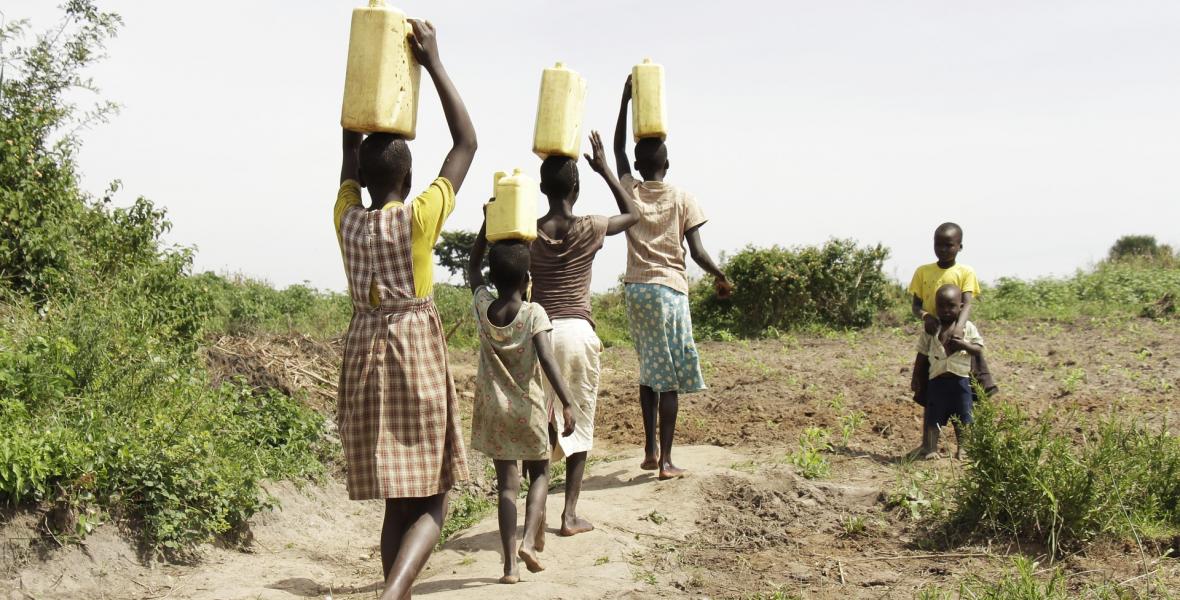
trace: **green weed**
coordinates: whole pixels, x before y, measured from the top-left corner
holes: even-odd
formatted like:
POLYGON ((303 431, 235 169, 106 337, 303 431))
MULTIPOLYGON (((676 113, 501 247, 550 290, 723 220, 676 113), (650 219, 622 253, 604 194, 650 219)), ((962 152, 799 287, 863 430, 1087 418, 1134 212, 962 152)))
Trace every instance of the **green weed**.
POLYGON ((808 479, 825 478, 830 473, 830 465, 824 453, 831 450, 829 442, 830 434, 826 429, 815 427, 809 427, 800 434, 799 441, 799 449, 788 456, 789 462, 798 468, 800 475, 808 479))
POLYGON ((452 495, 446 520, 444 522, 438 544, 439 548, 453 535, 457 532, 475 525, 496 508, 496 500, 483 494, 470 490, 465 490, 460 493, 452 495))

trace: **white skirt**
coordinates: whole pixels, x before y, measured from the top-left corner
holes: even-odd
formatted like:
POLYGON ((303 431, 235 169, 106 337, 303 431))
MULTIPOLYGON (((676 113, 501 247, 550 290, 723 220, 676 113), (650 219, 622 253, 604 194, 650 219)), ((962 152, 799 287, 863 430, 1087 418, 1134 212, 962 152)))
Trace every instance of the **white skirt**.
POLYGON ((546 396, 553 409, 558 434, 558 447, 565 456, 592 449, 596 404, 601 372, 599 359, 604 347, 590 323, 582 318, 559 318, 552 320, 553 329, 551 336, 555 358, 570 394, 571 410, 575 420, 575 430, 568 438, 559 435, 564 428, 560 401, 547 379, 543 378, 546 396))

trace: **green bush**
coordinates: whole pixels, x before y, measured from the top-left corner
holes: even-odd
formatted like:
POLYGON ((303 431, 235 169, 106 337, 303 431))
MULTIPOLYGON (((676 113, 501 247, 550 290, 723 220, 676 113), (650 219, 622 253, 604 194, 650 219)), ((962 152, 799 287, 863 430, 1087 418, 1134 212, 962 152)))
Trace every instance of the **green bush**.
POLYGON ((1180 532, 1180 441, 1163 427, 1159 433, 1111 420, 1083 429, 1080 441, 1054 428, 1049 414, 1034 420, 1012 405, 1000 403, 977 404, 976 421, 965 436, 964 448, 971 461, 963 476, 957 481, 953 493, 955 507, 948 519, 953 530, 993 540, 996 535, 1043 542, 1055 555, 1101 536, 1149 537, 1180 532))
POLYGON ((749 246, 726 261, 724 271, 737 288, 731 300, 716 299, 710 281, 700 281, 693 287, 691 297, 694 326, 705 337, 721 335, 758 336, 770 330, 784 331, 807 326, 822 326, 840 328, 868 326, 888 304, 892 285, 881 269, 889 251, 881 246, 861 247, 851 240, 832 239, 822 246, 754 248, 749 246))
POLYGON ((1108 254, 1108 261, 1115 262, 1126 260, 1139 260, 1144 259, 1174 264, 1177 258, 1172 248, 1165 244, 1159 244, 1154 236, 1146 235, 1127 235, 1119 238, 1111 247, 1108 254))

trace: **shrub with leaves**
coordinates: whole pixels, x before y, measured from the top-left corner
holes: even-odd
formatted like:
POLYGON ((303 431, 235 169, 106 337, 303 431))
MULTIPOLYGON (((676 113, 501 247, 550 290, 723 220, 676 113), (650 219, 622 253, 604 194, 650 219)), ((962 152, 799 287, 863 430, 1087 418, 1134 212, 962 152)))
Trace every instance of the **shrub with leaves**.
POLYGON ((953 489, 954 506, 949 523, 965 534, 992 537, 997 535, 1036 540, 1058 553, 1105 535, 1143 538, 1158 535, 1173 535, 1180 530, 1180 440, 1163 428, 1157 432, 1111 419, 1084 429, 1080 441, 1054 428, 1050 415, 1033 419, 1009 404, 989 402, 976 405, 975 424, 966 431, 964 449, 972 461, 953 489))
POLYGON ((869 326, 880 311, 887 307, 892 285, 881 269, 889 251, 881 245, 861 247, 851 240, 832 239, 822 246, 757 248, 748 247, 726 260, 724 271, 737 288, 731 300, 716 299, 710 282, 700 282, 694 287, 691 300, 695 327, 707 335, 726 332, 740 336, 760 336, 768 330, 787 331, 804 326, 816 325, 840 328, 869 326))

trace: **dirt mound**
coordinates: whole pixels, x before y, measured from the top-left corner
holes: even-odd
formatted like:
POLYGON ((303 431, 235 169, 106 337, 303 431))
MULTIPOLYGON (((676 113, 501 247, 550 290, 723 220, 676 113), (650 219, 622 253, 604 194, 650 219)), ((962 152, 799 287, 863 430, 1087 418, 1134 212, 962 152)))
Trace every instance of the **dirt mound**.
POLYGON ((697 523, 702 527, 695 540, 714 548, 723 547, 737 551, 742 551, 794 544, 797 538, 792 529, 802 522, 814 524, 823 511, 818 502, 823 497, 814 486, 802 485, 796 477, 782 473, 773 473, 764 483, 731 476, 721 476, 707 488, 707 514, 697 523))
POLYGON ((316 409, 328 414, 334 413, 340 365, 342 358, 342 340, 338 338, 325 342, 302 335, 247 336, 230 336, 226 335, 210 341, 202 352, 214 386, 239 377, 249 385, 259 389, 274 389, 291 397, 301 390, 306 392, 308 402, 316 409))

